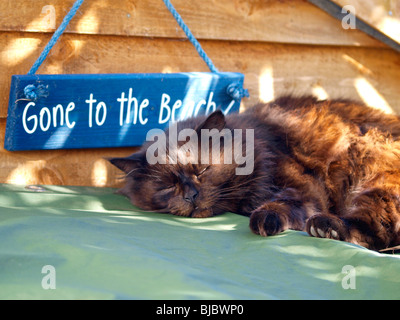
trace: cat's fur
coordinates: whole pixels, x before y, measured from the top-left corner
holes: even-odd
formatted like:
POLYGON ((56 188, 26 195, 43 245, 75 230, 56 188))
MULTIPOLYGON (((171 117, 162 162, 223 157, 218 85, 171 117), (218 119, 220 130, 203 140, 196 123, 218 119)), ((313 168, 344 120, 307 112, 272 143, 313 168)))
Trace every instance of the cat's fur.
POLYGON ((165 212, 189 217, 207 217, 228 211, 250 216, 250 229, 255 233, 264 236, 274 235, 286 229, 305 230, 312 236, 352 242, 376 250, 400 244, 400 118, 350 101, 318 101, 311 97, 283 97, 271 103, 257 105, 243 113, 225 116, 220 112, 212 113, 208 118, 200 117, 177 123, 178 129, 191 128, 198 130, 202 128, 254 129, 255 140, 254 151, 254 171, 249 175, 235 175, 236 165, 148 164, 145 156, 149 143, 145 144, 139 152, 127 158, 115 158, 110 161, 126 173, 126 186, 120 191, 130 198, 133 204, 146 210, 165 212))

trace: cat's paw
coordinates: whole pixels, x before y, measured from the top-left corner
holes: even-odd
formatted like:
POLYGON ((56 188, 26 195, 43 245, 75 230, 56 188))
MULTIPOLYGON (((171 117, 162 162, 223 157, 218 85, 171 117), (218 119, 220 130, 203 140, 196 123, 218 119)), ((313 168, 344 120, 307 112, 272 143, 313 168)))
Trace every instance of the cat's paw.
POLYGON ((262 207, 255 210, 251 213, 250 220, 250 228, 254 234, 258 234, 264 237, 274 235, 281 232, 285 230, 287 224, 285 220, 279 212, 274 211, 266 209, 262 207))
POLYGON ((335 216, 326 214, 316 214, 309 219, 306 224, 306 231, 312 236, 322 238, 327 238, 344 241, 348 238, 348 229, 343 220, 335 216))

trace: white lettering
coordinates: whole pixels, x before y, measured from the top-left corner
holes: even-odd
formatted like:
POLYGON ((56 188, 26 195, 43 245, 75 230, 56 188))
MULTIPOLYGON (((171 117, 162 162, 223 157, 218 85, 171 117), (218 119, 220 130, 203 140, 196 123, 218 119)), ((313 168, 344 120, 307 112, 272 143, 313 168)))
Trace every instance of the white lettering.
POLYGON ((64 110, 62 105, 60 104, 59 104, 55 107, 53 107, 53 126, 56 127, 57 127, 57 114, 60 113, 60 125, 61 127, 64 123, 64 110))
POLYGON ((56 289, 56 271, 54 266, 50 265, 45 265, 44 267, 43 265, 41 272, 42 274, 46 274, 42 279, 41 284, 43 289, 47 290, 50 289, 56 289))
POLYGON ((207 104, 207 102, 203 99, 199 101, 196 107, 195 111, 194 116, 197 116, 199 111, 202 106, 207 104))
POLYGON ((146 158, 149 164, 154 164, 158 163, 162 164, 166 164, 166 136, 164 131, 160 129, 153 129, 149 130, 146 136, 146 141, 156 141, 156 142, 152 144, 147 148, 146 153, 146 158))
POLYGON ((185 318, 187 317, 190 311, 190 307, 182 307, 176 306, 172 307, 168 306, 165 304, 164 303, 162 307, 157 307, 156 312, 157 315, 180 315, 184 317, 185 318))
POLYGON ((67 127, 71 129, 74 128, 76 122, 74 121, 71 123, 69 120, 69 112, 70 112, 75 109, 75 104, 72 102, 70 102, 67 107, 65 114, 66 119, 65 119, 67 127))
POLYGON ((246 136, 245 147, 243 151, 243 146, 242 129, 234 129, 234 150, 233 154, 235 163, 239 165, 235 170, 237 175, 248 175, 252 173, 254 169, 254 129, 246 129, 246 136), (245 157, 243 157, 243 152, 245 152, 245 157), (244 164, 246 166, 240 166, 244 164))
MULTIPOLYGON (((107 115, 107 107, 105 103, 106 102, 100 101, 96 106, 95 114, 94 119, 95 117, 95 122, 97 126, 102 126, 104 123, 106 119, 107 115), (102 118, 99 117, 102 112, 102 118)), ((89 97, 90 98, 84 101, 89 104, 89 116, 88 123, 90 129, 93 125, 93 106, 97 101, 97 100, 93 98, 93 94, 91 93, 89 97)))
POLYGON ((107 114, 107 110, 106 106, 104 102, 99 102, 96 107, 96 112, 95 119, 96 123, 98 126, 102 126, 104 123, 106 119, 107 114), (100 121, 100 118, 99 113, 100 115, 100 110, 102 110, 103 115, 100 121))
POLYGON ((120 110, 119 123, 122 127, 124 123, 124 116, 125 102, 128 102, 125 117, 125 123, 128 124, 132 123, 133 124, 137 124, 137 120, 139 119, 139 123, 144 126, 148 122, 148 118, 143 119, 143 109, 149 106, 149 101, 146 97, 140 104, 140 106, 136 97, 133 97, 133 88, 129 88, 128 98, 125 98, 125 92, 122 92, 120 98, 117 98, 117 101, 120 102, 120 110))
POLYGON ((342 8, 342 13, 347 13, 347 15, 342 18, 342 28, 347 30, 348 29, 356 29, 356 12, 355 7, 354 7, 351 5, 347 5, 342 8))
POLYGON ((75 121, 70 122, 70 112, 75 109, 75 104, 72 102, 69 103, 65 111, 62 105, 60 104, 50 109, 46 107, 41 108, 38 115, 37 114, 33 114, 28 117, 28 112, 30 108, 36 106, 34 102, 29 102, 25 107, 22 116, 22 124, 25 132, 29 134, 33 134, 37 129, 39 124, 40 131, 47 132, 52 124, 54 128, 66 124, 68 128, 72 129, 75 125, 75 121), (31 127, 28 127, 28 123, 30 123, 31 127))
POLYGON ((342 282, 342 288, 346 290, 351 289, 356 289, 356 268, 350 265, 344 265, 342 269, 342 273, 347 274, 343 277, 342 282))
POLYGON ((207 115, 211 112, 214 112, 216 109, 216 104, 213 100, 212 102, 213 94, 215 93, 211 92, 210 91, 208 102, 207 101, 206 115, 207 115), (213 109, 210 111, 211 107, 213 109))
POLYGON ((49 109, 45 107, 41 109, 40 114, 40 120, 39 122, 41 130, 45 132, 46 131, 48 130, 51 124, 51 114, 49 109), (47 118, 47 123, 45 127, 44 125, 44 114, 46 114, 47 118))
POLYGON ((35 132, 38 124, 38 120, 36 115, 31 115, 30 117, 26 118, 27 114, 28 111, 31 106, 35 107, 35 103, 33 102, 29 102, 25 107, 23 113, 22 119, 23 127, 26 133, 31 134, 35 132), (30 130, 27 125, 27 120, 28 122, 33 121, 33 126, 30 130))
POLYGON ((228 106, 225 110, 224 112, 223 110, 224 115, 227 115, 228 114, 230 110, 233 106, 235 104, 235 100, 232 100, 228 106))
POLYGON ((172 164, 180 163, 184 165, 189 163, 196 164, 200 163, 203 164, 238 164, 235 170, 237 175, 248 175, 252 173, 254 169, 254 129, 246 129, 246 139, 244 140, 242 133, 242 129, 234 129, 232 138, 232 131, 226 128, 220 131, 217 129, 201 129, 200 142, 197 130, 189 128, 182 129, 178 132, 176 123, 170 122, 168 133, 168 146, 166 132, 160 129, 153 129, 149 130, 146 136, 146 141, 156 141, 147 147, 146 157, 148 164, 154 164, 158 163, 163 164, 167 163, 172 164), (224 140, 223 148, 221 144, 222 137, 224 140), (185 143, 178 146, 178 141, 185 143))
POLYGON ((171 110, 168 104, 170 101, 170 96, 167 94, 163 93, 162 95, 160 108, 159 121, 158 120, 159 124, 161 124, 166 123, 169 119, 171 115, 171 110), (167 117, 163 118, 164 110, 165 108, 167 111, 167 117))
POLYGON ((143 109, 148 107, 149 105, 149 101, 148 99, 144 99, 141 103, 140 105, 139 116, 139 122, 143 125, 145 125, 147 123, 148 119, 143 119, 143 109))
POLYGON ((136 124, 137 120, 138 104, 138 99, 137 101, 136 97, 132 97, 132 93, 133 91, 131 87, 129 90, 128 99, 128 101, 126 117, 126 124, 133 122, 133 124, 136 124), (133 101, 134 108, 133 117, 133 121, 131 121, 131 107, 133 101))
POLYGON ((120 116, 119 123, 121 127, 123 124, 124 105, 124 103, 128 101, 128 100, 129 99, 125 98, 125 94, 123 91, 120 98, 117 98, 117 101, 120 102, 120 116))
POLYGON ((220 131, 217 129, 201 129, 201 164, 220 164, 222 155, 221 154, 221 149, 223 152, 224 164, 232 164, 232 154, 233 150, 232 145, 232 135, 231 130, 225 128, 220 131), (224 147, 222 150, 220 144, 222 137, 224 140, 224 147), (211 151, 210 148, 210 141, 211 143, 211 151))
POLYGON ((89 104, 89 126, 91 129, 92 125, 93 108, 93 103, 97 102, 97 100, 95 99, 93 99, 93 94, 91 93, 88 100, 85 100, 85 102, 89 104))
POLYGON ((227 314, 225 315, 231 314, 229 315, 236 314, 243 314, 244 310, 243 305, 217 305, 214 304, 210 305, 201 305, 200 309, 200 313, 201 315, 205 315, 208 317, 212 315, 220 315, 227 314))
POLYGON ((178 109, 182 106, 182 102, 181 100, 177 100, 174 104, 172 110, 172 121, 174 122, 176 121, 175 117, 175 113, 177 109, 178 109))

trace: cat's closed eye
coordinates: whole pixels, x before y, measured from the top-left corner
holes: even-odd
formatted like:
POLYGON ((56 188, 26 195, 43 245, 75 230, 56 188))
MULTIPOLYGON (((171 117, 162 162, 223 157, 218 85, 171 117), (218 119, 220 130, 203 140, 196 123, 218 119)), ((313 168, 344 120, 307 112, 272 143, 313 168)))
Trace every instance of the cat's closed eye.
POLYGON ((205 173, 210 167, 211 166, 208 166, 204 168, 197 173, 196 176, 199 177, 205 173))

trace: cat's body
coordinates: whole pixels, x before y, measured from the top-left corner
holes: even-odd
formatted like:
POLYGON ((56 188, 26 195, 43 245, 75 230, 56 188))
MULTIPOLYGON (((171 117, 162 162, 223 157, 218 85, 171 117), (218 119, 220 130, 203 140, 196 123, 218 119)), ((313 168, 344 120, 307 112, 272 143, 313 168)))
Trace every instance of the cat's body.
MULTIPOLYGON (((144 209, 194 217, 207 217, 228 211, 250 216, 250 229, 255 233, 265 236, 273 235, 287 229, 305 230, 312 236, 329 238, 356 243, 371 249, 376 250, 400 244, 400 120, 398 116, 384 114, 368 107, 347 101, 329 101, 319 102, 309 97, 300 98, 284 97, 268 104, 259 104, 243 113, 224 116, 220 112, 214 113, 208 118, 192 119, 178 123, 178 131, 183 128, 202 129, 254 129, 254 170, 248 175, 235 175, 236 164, 149 164, 146 160, 146 151, 151 143, 145 144, 139 152, 127 158, 111 159, 112 163, 127 173, 126 185, 121 191, 136 205, 144 209)), ((243 147, 249 146, 243 137, 243 147)))

